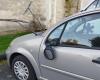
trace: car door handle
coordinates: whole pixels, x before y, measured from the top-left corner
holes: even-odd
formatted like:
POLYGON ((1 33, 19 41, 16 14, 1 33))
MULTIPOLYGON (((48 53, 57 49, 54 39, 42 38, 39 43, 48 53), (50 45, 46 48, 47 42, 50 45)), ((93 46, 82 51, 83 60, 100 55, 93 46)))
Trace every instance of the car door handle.
POLYGON ((96 59, 93 59, 92 62, 95 63, 100 64, 100 57, 96 59))

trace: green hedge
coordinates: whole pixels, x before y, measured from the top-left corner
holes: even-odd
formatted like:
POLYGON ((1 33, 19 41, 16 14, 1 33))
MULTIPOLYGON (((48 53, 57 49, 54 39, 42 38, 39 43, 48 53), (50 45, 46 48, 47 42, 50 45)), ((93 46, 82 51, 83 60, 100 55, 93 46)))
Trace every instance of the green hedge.
POLYGON ((0 36, 0 54, 3 54, 8 47, 12 40, 16 38, 17 37, 30 33, 28 32, 22 32, 20 33, 12 34, 0 36))

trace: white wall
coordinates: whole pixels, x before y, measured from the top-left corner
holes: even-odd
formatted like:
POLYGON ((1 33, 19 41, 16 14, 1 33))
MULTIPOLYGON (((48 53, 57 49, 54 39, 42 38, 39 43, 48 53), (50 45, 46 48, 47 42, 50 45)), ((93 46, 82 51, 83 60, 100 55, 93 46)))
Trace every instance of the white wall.
MULTIPOLYGON (((0 18, 6 19, 6 18, 10 19, 8 18, 13 19, 20 19, 28 21, 31 21, 33 19, 31 13, 30 15, 29 10, 25 15, 23 14, 26 9, 28 6, 30 2, 31 1, 33 1, 31 8, 33 13, 40 18, 38 19, 43 21, 40 22, 44 23, 47 27, 50 27, 57 22, 63 18, 65 13, 65 2, 64 2, 65 0, 0 0, 0 11, 1 15, 0 13, 0 18)), ((14 29, 13 30, 15 29, 16 31, 16 29, 20 30, 19 27, 20 26, 21 28, 21 26, 15 23, 9 23, 9 21, 6 25, 6 22, 0 22, 0 34, 3 30, 4 31, 8 30, 8 26, 10 30, 14 29), (10 25, 10 26, 7 24, 12 24, 13 26, 10 25)))

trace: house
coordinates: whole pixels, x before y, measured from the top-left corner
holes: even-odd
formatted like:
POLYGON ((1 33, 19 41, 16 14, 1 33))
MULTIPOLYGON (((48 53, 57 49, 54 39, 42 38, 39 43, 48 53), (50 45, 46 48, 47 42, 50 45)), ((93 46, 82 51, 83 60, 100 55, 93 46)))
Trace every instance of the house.
MULTIPOLYGON (((0 13, 2 13, 0 17, 0 19, 7 19, 5 18, 10 19, 10 18, 13 19, 17 19, 24 20, 28 22, 30 22, 34 20, 34 19, 38 19, 38 21, 39 21, 47 28, 51 26, 56 23, 62 19, 66 16, 68 16, 79 11, 80 11, 81 2, 84 3, 81 1, 85 1, 83 0, 0 0, 0 13)), ((19 24, 15 25, 17 24, 15 22, 11 27, 11 23, 4 22, 2 25, 2 22, 0 22, 0 28, 1 28, 3 29, 0 29, 0 33, 6 31, 4 32, 25 30, 30 28, 30 25, 26 24, 22 24, 27 27, 23 27, 21 23, 21 25, 19 24), (3 27, 2 26, 3 24, 3 27), (9 31, 8 30, 9 28, 9 31)))

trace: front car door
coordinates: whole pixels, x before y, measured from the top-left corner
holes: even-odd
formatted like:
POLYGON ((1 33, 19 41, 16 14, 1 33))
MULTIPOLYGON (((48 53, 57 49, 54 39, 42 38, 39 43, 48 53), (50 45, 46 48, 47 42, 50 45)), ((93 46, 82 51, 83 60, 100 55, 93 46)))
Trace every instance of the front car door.
MULTIPOLYGON (((57 28, 53 31, 50 34, 47 39, 48 43, 54 39, 58 39, 59 40, 59 44, 57 41, 57 45, 48 45, 51 46, 53 50, 56 57, 53 58, 55 59, 50 59, 45 56, 44 53, 46 46, 47 43, 44 42, 41 47, 40 53, 39 55, 40 67, 43 79, 52 80, 100 80, 100 45, 100 13, 94 13, 96 14, 91 14, 79 17, 76 18, 66 22, 61 26, 57 28), (60 32, 57 32, 58 31, 60 32)), ((50 54, 49 51, 48 53, 50 54)))

